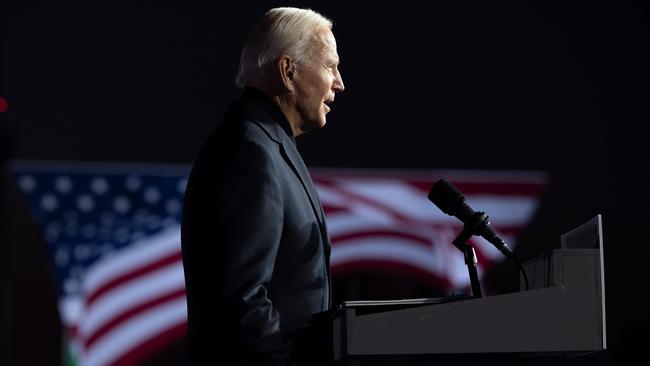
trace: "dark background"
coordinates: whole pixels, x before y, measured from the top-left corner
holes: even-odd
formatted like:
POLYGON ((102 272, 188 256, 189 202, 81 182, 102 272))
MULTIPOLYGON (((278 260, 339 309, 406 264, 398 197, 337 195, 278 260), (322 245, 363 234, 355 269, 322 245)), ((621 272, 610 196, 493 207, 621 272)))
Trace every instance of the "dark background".
MULTIPOLYGON (((0 117, 0 158, 191 163, 201 145, 233 97, 240 93, 233 85, 241 47, 253 22, 267 9, 281 5, 310 7, 333 19, 346 91, 337 98, 325 129, 298 139, 306 164, 315 167, 361 167, 366 168, 543 170, 551 178, 539 211, 516 250, 523 259, 560 245, 558 236, 601 212, 604 224, 609 352, 587 357, 588 364, 615 362, 639 353, 648 340, 649 326, 646 267, 649 257, 645 211, 648 204, 648 49, 650 38, 650 7, 648 2, 522 2, 448 1, 429 4, 408 0, 392 3, 319 1, 305 2, 152 2, 61 2, 13 1, 0 9, 2 36, 2 69, 0 91, 9 102, 9 111, 0 117)), ((513 291, 514 269, 504 265, 486 279, 495 293, 513 291)), ((13 286, 23 286, 18 278, 13 286)))

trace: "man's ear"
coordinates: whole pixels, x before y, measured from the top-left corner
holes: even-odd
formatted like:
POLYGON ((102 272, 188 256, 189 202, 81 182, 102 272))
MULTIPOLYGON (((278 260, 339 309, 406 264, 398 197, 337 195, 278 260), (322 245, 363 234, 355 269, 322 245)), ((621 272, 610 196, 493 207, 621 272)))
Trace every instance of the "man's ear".
POLYGON ((294 91, 295 72, 296 73, 294 60, 288 56, 282 56, 278 61, 277 67, 278 66, 280 78, 283 85, 286 89, 290 91, 294 91))

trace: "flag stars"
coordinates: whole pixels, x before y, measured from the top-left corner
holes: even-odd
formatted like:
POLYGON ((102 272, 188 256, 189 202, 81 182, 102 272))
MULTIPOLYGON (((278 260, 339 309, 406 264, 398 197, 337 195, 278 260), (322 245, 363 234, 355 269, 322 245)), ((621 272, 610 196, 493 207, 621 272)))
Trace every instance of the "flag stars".
POLYGON ((87 213, 94 209, 95 205, 95 201, 94 200, 90 195, 86 194, 83 194, 78 197, 77 202, 77 207, 78 207, 80 211, 87 213))
POLYGON ((184 195, 186 190, 186 188, 188 181, 187 179, 180 179, 177 186, 177 190, 179 194, 184 195))
POLYGON ((72 190, 73 186, 72 180, 67 176, 61 176, 56 178, 55 183, 55 188, 58 192, 62 194, 66 194, 70 192, 72 190))
POLYGON ((75 246, 74 251, 74 256, 77 261, 84 261, 90 257, 92 253, 91 252, 91 246, 86 244, 80 244, 75 246))
POLYGON ((153 187, 148 187, 144 192, 144 201, 150 204, 154 204, 157 203, 160 199, 161 198, 161 194, 159 190, 157 188, 153 187))
POLYGON ((44 231, 46 240, 50 243, 54 242, 58 237, 61 231, 61 225, 58 221, 54 221, 52 222, 51 222, 46 226, 44 231))
POLYGON ((80 285, 79 280, 69 277, 64 281, 64 292, 67 293, 77 293, 80 289, 80 285))
POLYGON ((104 178, 94 178, 91 182, 91 191, 98 195, 104 195, 109 189, 109 185, 106 179, 104 178))
POLYGON ((129 199, 127 197, 123 196, 119 196, 115 198, 114 202, 113 207, 115 211, 121 214, 124 214, 129 211, 131 207, 131 203, 129 199))
POLYGON ((67 266, 69 262, 69 254, 67 249, 65 248, 60 247, 55 253, 54 258, 55 264, 58 266, 67 266))
POLYGON ((46 211, 51 213, 52 212, 58 208, 59 204, 58 200, 56 196, 52 194, 44 194, 41 199, 41 205, 42 209, 46 211))
POLYGON ((174 215, 180 212, 181 208, 181 205, 179 201, 175 199, 171 199, 166 201, 165 206, 166 212, 170 215, 174 215))
POLYGON ((125 184, 125 185, 128 190, 134 192, 141 188, 142 182, 140 178, 133 176, 131 176, 126 179, 125 184))
POLYGON ((36 186, 36 180, 30 175, 24 175, 19 178, 18 183, 18 184, 20 188, 23 192, 30 193, 35 190, 36 186))

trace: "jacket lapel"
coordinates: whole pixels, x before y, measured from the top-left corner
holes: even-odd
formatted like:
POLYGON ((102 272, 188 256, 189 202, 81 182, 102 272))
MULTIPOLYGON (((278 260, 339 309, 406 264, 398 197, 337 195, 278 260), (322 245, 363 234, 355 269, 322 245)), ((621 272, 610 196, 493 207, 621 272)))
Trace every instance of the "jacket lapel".
POLYGON ((282 153, 285 159, 299 179, 308 196, 315 214, 318 219, 320 225, 324 226, 324 217, 323 210, 314 187, 313 182, 307 169, 294 144, 285 137, 280 145, 282 153))
POLYGON ((240 100, 239 108, 243 111, 246 116, 257 123, 269 136, 273 140, 279 144, 283 157, 301 183, 303 188, 309 197, 310 203, 319 223, 328 250, 329 252, 330 243, 327 237, 323 210, 314 187, 314 185, 309 173, 295 145, 295 142, 283 131, 281 126, 263 109, 256 104, 240 100))

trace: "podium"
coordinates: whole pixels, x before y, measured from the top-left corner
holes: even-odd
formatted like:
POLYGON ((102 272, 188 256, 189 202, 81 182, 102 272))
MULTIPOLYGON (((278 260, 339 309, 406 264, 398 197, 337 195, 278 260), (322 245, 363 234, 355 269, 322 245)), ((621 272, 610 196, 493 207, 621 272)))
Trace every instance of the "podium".
POLYGON ((437 355, 472 354, 568 354, 606 350, 605 313, 602 252, 601 245, 599 249, 556 249, 525 262, 526 271, 532 279, 532 290, 480 298, 461 299, 456 301, 435 300, 382 302, 349 302, 343 305, 333 319, 332 327, 333 353, 334 360, 353 358, 414 357, 437 355))

